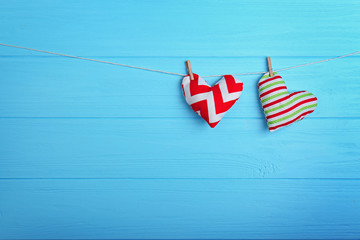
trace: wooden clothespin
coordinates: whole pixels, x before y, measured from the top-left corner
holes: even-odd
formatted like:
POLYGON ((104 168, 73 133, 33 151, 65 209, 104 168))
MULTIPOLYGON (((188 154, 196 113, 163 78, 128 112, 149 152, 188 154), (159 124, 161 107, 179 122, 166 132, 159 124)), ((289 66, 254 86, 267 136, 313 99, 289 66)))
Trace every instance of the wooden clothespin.
POLYGON ((194 80, 194 78, 191 65, 190 60, 188 60, 184 63, 186 63, 186 68, 187 66, 188 73, 190 77, 190 80, 194 80))
POLYGON ((268 55, 267 60, 269 75, 271 77, 273 77, 273 73, 271 61, 271 59, 268 55))

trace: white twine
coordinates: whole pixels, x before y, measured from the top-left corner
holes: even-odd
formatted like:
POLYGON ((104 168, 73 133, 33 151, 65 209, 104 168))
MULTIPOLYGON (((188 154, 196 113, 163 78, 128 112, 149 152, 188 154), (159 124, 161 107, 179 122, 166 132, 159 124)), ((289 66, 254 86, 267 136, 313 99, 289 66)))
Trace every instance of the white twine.
MULTIPOLYGON (((65 54, 52 52, 43 50, 36 49, 24 47, 0 43, 0 45, 15 48, 23 49, 33 51, 50 54, 55 55, 72 58, 84 60, 96 62, 108 64, 120 66, 137 69, 149 71, 162 73, 166 74, 182 76, 186 76, 188 74, 183 74, 152 69, 123 64, 106 61, 76 56, 69 55, 65 54)), ((279 69, 274 71, 278 72, 292 69, 296 68, 310 65, 329 61, 347 57, 350 56, 355 55, 360 53, 360 51, 359 51, 352 53, 332 58, 298 65, 290 67, 279 69)), ((264 72, 256 72, 244 73, 230 74, 233 75, 252 75, 263 74, 267 73, 266 71, 264 72)), ((224 75, 211 75, 207 76, 202 76, 203 78, 212 77, 221 77, 224 75)))

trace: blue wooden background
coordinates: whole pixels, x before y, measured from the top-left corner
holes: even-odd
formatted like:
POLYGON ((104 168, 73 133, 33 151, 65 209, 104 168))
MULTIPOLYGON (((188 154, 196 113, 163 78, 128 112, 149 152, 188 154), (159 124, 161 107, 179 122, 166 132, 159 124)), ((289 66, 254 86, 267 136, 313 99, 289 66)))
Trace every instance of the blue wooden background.
MULTIPOLYGON (((0 46, 0 239, 42 238, 167 239, 232 239, 341 238, 352 239, 360 237, 360 55, 330 62, 281 72, 290 91, 308 90, 319 98, 318 109, 304 120, 274 133, 269 133, 259 104, 256 87, 260 75, 243 76, 244 91, 240 99, 215 129, 211 128, 186 105, 180 87, 181 77, 155 73, 8 48, 0 46)), ((186 73, 184 60, 191 59, 195 74, 206 75, 266 71, 266 56, 271 56, 275 69, 328 58, 360 50, 360 4, 359 0, 337 1, 302 0, 298 1, 164 1, 1 1, 0 6, 0 42, 162 70, 186 73)), ((212 85, 219 79, 209 78, 212 85)))

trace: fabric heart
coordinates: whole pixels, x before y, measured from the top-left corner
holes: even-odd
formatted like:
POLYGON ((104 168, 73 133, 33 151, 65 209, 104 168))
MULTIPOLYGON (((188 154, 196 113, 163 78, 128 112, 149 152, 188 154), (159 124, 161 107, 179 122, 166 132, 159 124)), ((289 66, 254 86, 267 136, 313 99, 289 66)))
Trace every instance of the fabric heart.
POLYGON ((270 132, 280 129, 282 127, 287 126, 297 121, 301 120, 314 111, 317 105, 317 98, 313 94, 306 91, 302 91, 296 92, 290 94, 287 90, 287 88, 281 76, 274 72, 273 77, 269 77, 269 74, 265 74, 260 80, 258 86, 260 99, 270 132))
POLYGON ((243 85, 242 81, 230 75, 226 75, 212 87, 203 79, 196 74, 192 74, 194 75, 194 80, 190 80, 189 76, 184 77, 182 83, 182 87, 184 96, 186 101, 192 108, 198 114, 213 128, 218 124, 225 114, 234 104, 239 98, 243 90, 243 85))

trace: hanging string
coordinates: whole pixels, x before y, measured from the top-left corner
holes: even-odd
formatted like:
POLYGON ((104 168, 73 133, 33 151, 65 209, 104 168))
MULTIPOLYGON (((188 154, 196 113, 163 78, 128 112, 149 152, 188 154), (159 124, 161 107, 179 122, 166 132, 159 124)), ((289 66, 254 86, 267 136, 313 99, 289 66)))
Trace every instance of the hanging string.
MULTIPOLYGON (((70 55, 59 53, 36 49, 19 46, 12 45, 1 43, 0 44, 0 45, 9 47, 22 49, 39 52, 44 53, 61 56, 65 57, 78 59, 96 62, 114 65, 120 66, 137 69, 148 71, 157 72, 165 74, 175 75, 182 76, 186 76, 186 74, 182 74, 178 73, 164 71, 153 69, 140 67, 129 65, 100 60, 70 55)), ((279 69, 274 71, 278 72, 292 69, 319 63, 330 61, 358 54, 360 53, 360 51, 359 51, 352 53, 332 58, 298 65, 290 67, 279 69)), ((257 72, 243 73, 231 74, 234 75, 255 75, 268 73, 265 71, 263 72, 257 72)), ((211 75, 207 76, 202 76, 203 78, 210 77, 221 77, 224 75, 211 75)))
MULTIPOLYGON (((352 53, 336 57, 328 59, 312 62, 298 65, 290 67, 279 69, 273 71, 278 72, 288 70, 296 68, 310 65, 320 63, 329 61, 338 59, 343 58, 350 56, 355 55, 360 53, 360 51, 358 51, 353 53, 352 53)), ((251 75, 264 74, 269 72, 251 72, 253 73, 248 73, 230 74, 233 75, 251 75)), ((210 77, 220 77, 224 75, 211 75, 209 76, 202 76, 203 78, 210 77)))
POLYGON ((52 52, 48 51, 35 49, 24 47, 0 43, 0 45, 9 47, 23 49, 33 51, 50 54, 55 55, 72 58, 90 61, 108 64, 120 66, 137 69, 155 72, 159 72, 161 73, 173 75, 186 76, 186 74, 175 73, 171 72, 164 71, 152 69, 140 67, 129 65, 100 60, 82 57, 69 55, 65 54, 52 52))

